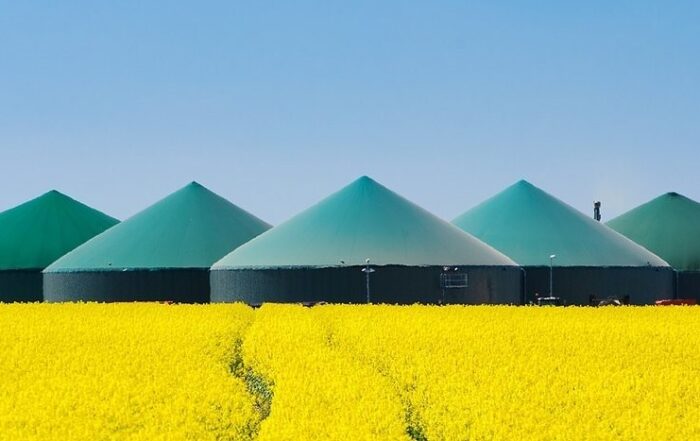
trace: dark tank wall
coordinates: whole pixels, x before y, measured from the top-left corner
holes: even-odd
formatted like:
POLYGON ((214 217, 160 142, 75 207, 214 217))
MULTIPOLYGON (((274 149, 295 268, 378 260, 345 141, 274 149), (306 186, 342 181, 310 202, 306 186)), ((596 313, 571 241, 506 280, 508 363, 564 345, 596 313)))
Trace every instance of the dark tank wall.
MULTIPOLYGON (((304 268, 211 270, 211 302, 228 302, 241 301, 251 304, 267 302, 314 302, 323 301, 331 303, 365 303, 367 299, 365 274, 362 267, 304 268)), ((370 301, 374 303, 408 304, 417 303, 453 303, 468 304, 491 303, 520 303, 522 299, 522 271, 516 267, 459 267, 451 272, 467 274, 467 287, 442 289, 441 282, 442 267, 376 266, 370 276, 370 301)))
POLYGON ((0 271, 0 302, 8 303, 13 302, 35 302, 43 300, 42 287, 42 276, 41 269, 29 269, 27 270, 8 270, 0 271))
POLYGON ((677 273, 677 297, 684 299, 695 299, 700 301, 700 271, 681 271, 677 273))
POLYGON ((184 303, 209 303, 209 269, 160 269, 158 270, 137 270, 92 272, 44 273, 44 298, 48 302, 93 301, 100 302, 164 301, 170 301, 184 303))
MULTIPOLYGON (((629 303, 641 305, 646 304, 653 304, 656 299, 673 298, 674 292, 674 274, 672 268, 654 267, 554 267, 552 281, 554 296, 565 300, 567 304, 578 305, 590 305, 592 297, 600 300, 612 297, 622 299, 629 295, 629 303)), ((526 274, 525 285, 527 301, 534 301, 536 296, 549 296, 549 267, 525 267, 526 274)))

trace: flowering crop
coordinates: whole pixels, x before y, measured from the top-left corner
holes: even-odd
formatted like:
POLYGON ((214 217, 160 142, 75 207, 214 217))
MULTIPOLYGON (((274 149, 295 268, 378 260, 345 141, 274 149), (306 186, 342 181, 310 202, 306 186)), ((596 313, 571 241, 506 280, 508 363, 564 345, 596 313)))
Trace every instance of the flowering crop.
POLYGON ((433 307, 347 307, 329 306, 316 309, 317 320, 327 324, 337 352, 373 367, 392 382, 410 413, 414 431, 427 440, 581 440, 700 439, 700 308, 599 308, 433 307))
POLYGON ((247 365, 271 382, 274 395, 269 416, 262 424, 259 439, 263 441, 302 440, 409 440, 405 432, 401 403, 389 381, 369 366, 350 358, 342 357, 331 347, 325 325, 319 322, 314 310, 295 306, 264 306, 257 314, 256 320, 246 337, 243 348, 243 358, 247 365))
POLYGON ((101 305, 94 304, 52 305, 0 305, 0 439, 25 440, 177 439, 256 440, 686 440, 700 439, 700 307, 553 308, 485 306, 321 306, 265 305, 257 311, 241 305, 178 306, 139 304, 101 305))
POLYGON ((234 342, 253 319, 253 310, 240 305, 185 306, 150 304, 32 304, 22 305, 0 305, 0 440, 192 440, 247 439, 254 430, 257 416, 244 382, 230 374, 229 365, 234 357, 234 342))

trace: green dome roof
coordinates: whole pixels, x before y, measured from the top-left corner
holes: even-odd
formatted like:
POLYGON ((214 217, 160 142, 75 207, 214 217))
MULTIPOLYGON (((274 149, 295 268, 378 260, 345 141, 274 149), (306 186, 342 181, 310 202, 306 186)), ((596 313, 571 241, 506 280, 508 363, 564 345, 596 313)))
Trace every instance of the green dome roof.
POLYGON ((51 191, 39 197, 0 213, 0 270, 17 269, 43 269, 60 257, 86 241, 118 223, 118 220, 85 205, 57 191, 51 191))
POLYGON ((652 200, 606 223, 608 226, 660 256, 676 269, 688 271, 700 271, 700 203, 676 193, 667 193, 652 200))
POLYGON ((193 182, 74 250, 48 267, 44 272, 62 272, 129 269, 186 268, 206 268, 230 251, 270 228, 268 224, 243 210, 197 183, 193 182))
POLYGON ((632 241, 529 183, 523 180, 515 184, 458 217, 452 222, 525 266, 549 266, 549 255, 555 254, 554 266, 582 266, 595 267, 618 266, 668 266, 662 259, 632 241))
POLYGON ((328 267, 363 265, 368 257, 374 265, 396 265, 419 266, 442 265, 516 265, 512 260, 446 222, 440 219, 367 177, 362 177, 313 206, 230 253, 214 265, 211 269, 248 268, 328 267))

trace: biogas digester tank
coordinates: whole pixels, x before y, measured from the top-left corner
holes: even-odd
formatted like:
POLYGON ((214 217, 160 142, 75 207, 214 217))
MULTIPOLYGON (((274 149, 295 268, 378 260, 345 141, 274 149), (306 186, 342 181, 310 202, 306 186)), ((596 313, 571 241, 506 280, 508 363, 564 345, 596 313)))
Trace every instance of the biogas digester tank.
POLYGON ((269 225, 197 183, 193 182, 74 250, 52 264, 44 272, 45 299, 52 302, 69 301, 166 301, 199 303, 209 301, 209 268, 217 260, 232 250, 268 229, 269 225))
POLYGON ((55 190, 0 213, 0 302, 16 302, 39 301, 43 300, 42 287, 42 270, 57 259, 86 241, 118 223, 118 220, 85 205, 55 190))
POLYGON ((212 302, 244 301, 252 304, 266 302, 305 302, 362 303, 369 302, 408 304, 416 302, 435 303, 520 303, 522 274, 517 264, 499 252, 407 200, 367 177, 362 177, 313 206, 235 250, 214 264, 211 272, 212 302), (371 270, 368 283, 366 269, 371 270))
POLYGON ((700 301, 700 203, 679 194, 673 192, 662 195, 607 222, 609 227, 648 249, 668 262, 677 271, 676 297, 681 298, 694 298, 700 301))
POLYGON ((625 298, 634 304, 649 304, 660 298, 673 297, 673 271, 665 261, 651 252, 526 181, 520 181, 456 218, 454 224, 522 264, 526 272, 525 286, 528 301, 533 301, 536 295, 548 296, 550 289, 550 262, 552 266, 552 295, 566 300, 570 304, 588 305, 592 299, 625 298))

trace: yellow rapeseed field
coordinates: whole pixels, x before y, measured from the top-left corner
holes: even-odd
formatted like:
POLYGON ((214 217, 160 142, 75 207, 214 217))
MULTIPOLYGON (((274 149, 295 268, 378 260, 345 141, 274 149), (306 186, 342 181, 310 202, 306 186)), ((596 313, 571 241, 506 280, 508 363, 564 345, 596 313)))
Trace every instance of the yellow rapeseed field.
POLYGON ((408 440, 404 426, 401 402, 390 381, 366 363, 346 357, 335 350, 330 344, 326 323, 320 322, 316 310, 294 306, 265 306, 257 312, 256 320, 246 337, 243 348, 244 363, 274 384, 271 411, 261 428, 260 441, 293 440, 408 440))
POLYGON ((90 440, 197 440, 250 439, 257 423, 253 401, 243 381, 231 375, 229 365, 234 358, 235 342, 253 319, 252 309, 239 305, 176 306, 155 304, 15 304, 0 306, 0 440, 90 440))
POLYGON ((656 307, 591 308, 483 307, 357 307, 353 309, 332 306, 316 309, 319 320, 327 324, 336 351, 372 367, 390 379, 410 413, 410 424, 423 440, 700 440, 700 309, 695 307, 660 308, 656 307))
POLYGON ((0 440, 154 440, 433 440, 700 440, 700 307, 636 307, 580 308, 476 306, 316 306, 265 305, 257 311, 241 305, 67 304, 63 305, 0 305, 0 440))

